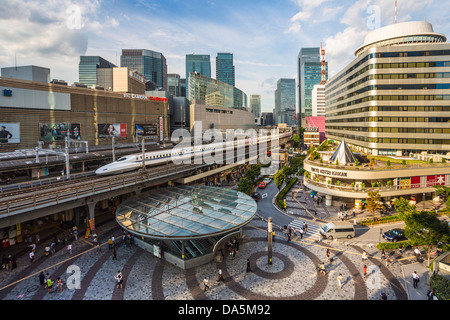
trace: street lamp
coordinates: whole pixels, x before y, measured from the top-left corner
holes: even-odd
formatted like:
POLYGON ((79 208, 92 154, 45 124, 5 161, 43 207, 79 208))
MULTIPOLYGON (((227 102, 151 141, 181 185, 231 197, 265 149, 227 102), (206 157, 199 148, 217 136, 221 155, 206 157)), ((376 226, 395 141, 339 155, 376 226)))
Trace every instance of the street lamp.
POLYGON ((273 233, 272 219, 270 216, 268 219, 268 264, 271 265, 272 265, 272 231, 273 233))

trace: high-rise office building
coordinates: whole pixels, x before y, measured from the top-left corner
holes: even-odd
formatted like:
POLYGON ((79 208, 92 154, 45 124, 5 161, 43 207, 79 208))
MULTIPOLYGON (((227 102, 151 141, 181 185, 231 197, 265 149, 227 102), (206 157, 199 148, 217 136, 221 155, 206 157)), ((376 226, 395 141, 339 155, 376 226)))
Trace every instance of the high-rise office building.
POLYGON ((187 97, 186 88, 186 78, 182 78, 181 80, 180 78, 180 93, 181 97, 187 97))
POLYGON ((175 97, 180 97, 181 95, 181 79, 179 74, 168 74, 167 76, 168 92, 172 94, 175 97))
POLYGON ((312 116, 314 117, 321 116, 325 116, 325 85, 317 84, 319 85, 315 85, 312 91, 312 116))
POLYGON ((223 99, 223 107, 230 108, 234 108, 234 87, 228 84, 206 76, 204 76, 196 72, 192 73, 192 71, 189 75, 188 94, 188 100, 192 101, 195 100, 206 100, 206 95, 210 94, 217 91, 222 95, 223 99))
POLYGON ((216 79, 223 82, 227 83, 233 86, 235 86, 235 68, 233 64, 233 54, 231 53, 218 53, 216 59, 216 79))
MULTIPOLYGON (((298 120, 300 125, 304 127, 306 123, 305 120, 307 116, 312 116, 312 91, 315 85, 319 84, 322 80, 321 67, 321 56, 320 47, 314 48, 302 48, 298 55, 298 100, 300 116, 298 120)), ((328 65, 326 62, 325 66, 326 76, 326 81, 328 78, 328 65)))
POLYGON ((374 30, 367 34, 363 45, 355 51, 356 58, 326 83, 326 130, 327 138, 338 140, 344 139, 358 150, 375 155, 389 155, 400 156, 412 153, 419 154, 424 151, 440 154, 448 154, 450 149, 450 46, 444 35, 434 32, 431 24, 424 21, 414 21, 390 25, 374 30))
POLYGON ((259 95, 250 95, 250 110, 255 116, 255 118, 259 118, 261 115, 261 96, 259 95))
POLYGON ((202 54, 187 54, 186 57, 186 96, 188 96, 189 90, 189 74, 191 73, 198 72, 199 74, 211 78, 211 72, 210 55, 202 54))
POLYGON ((233 106, 234 108, 238 108, 247 109, 248 105, 248 101, 247 94, 245 93, 241 90, 235 87, 233 87, 233 97, 234 101, 233 102, 233 106))
POLYGON ((167 91, 167 66, 166 59, 162 53, 156 52, 150 50, 142 49, 123 49, 121 57, 121 67, 127 67, 132 70, 136 71, 141 74, 146 78, 146 81, 151 81, 155 87, 160 87, 167 91))
POLYGON ((284 123, 290 126, 292 125, 296 125, 295 121, 296 107, 296 90, 295 79, 283 78, 277 81, 277 88, 275 91, 275 108, 276 116, 274 113, 274 117, 276 120, 276 124, 284 123))
POLYGON ((98 85, 98 77, 97 73, 98 69, 109 68, 113 68, 117 66, 99 56, 80 56, 79 69, 79 82, 88 86, 98 85))

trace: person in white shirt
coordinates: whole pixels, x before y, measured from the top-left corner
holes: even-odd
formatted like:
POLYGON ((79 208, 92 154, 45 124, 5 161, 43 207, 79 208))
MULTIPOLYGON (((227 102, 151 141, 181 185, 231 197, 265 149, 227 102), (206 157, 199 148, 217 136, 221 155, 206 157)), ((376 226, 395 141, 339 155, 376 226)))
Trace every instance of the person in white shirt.
POLYGON ((412 276, 413 280, 413 287, 416 288, 417 288, 418 284, 420 280, 420 279, 416 271, 414 271, 412 276))

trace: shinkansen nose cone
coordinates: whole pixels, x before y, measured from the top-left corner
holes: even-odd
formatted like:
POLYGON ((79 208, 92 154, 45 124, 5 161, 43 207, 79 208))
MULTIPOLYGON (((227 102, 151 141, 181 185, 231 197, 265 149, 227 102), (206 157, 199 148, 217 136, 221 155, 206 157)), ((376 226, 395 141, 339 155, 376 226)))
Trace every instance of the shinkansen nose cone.
POLYGON ((104 175, 109 174, 109 172, 107 166, 104 166, 99 168, 94 172, 98 175, 104 175))

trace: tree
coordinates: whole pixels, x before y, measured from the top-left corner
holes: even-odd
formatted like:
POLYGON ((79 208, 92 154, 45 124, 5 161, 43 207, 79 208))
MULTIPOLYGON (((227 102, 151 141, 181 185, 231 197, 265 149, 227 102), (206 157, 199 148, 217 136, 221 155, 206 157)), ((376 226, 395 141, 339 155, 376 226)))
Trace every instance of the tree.
POLYGON ((375 213, 378 209, 382 208, 381 207, 380 203, 381 197, 378 191, 372 191, 374 190, 368 192, 369 199, 368 197, 367 199, 367 208, 374 218, 375 218, 375 213))
POLYGON ((293 138, 294 144, 294 148, 298 148, 298 147, 300 144, 301 140, 299 135, 298 134, 294 134, 293 138))
POLYGON ((430 264, 431 245, 435 245, 439 242, 447 242, 450 238, 448 223, 440 221, 434 213, 425 211, 419 212, 417 210, 409 208, 408 214, 404 214, 405 230, 405 236, 413 242, 427 245, 428 259, 428 267, 430 264))
POLYGON ((440 185, 436 185, 432 186, 436 189, 436 193, 443 196, 444 198, 444 202, 446 203, 447 207, 450 207, 450 187, 448 187, 440 185))
POLYGON ((282 186, 284 181, 287 179, 286 173, 288 168, 284 167, 283 168, 277 171, 274 175, 274 180, 275 184, 279 190, 282 186))

